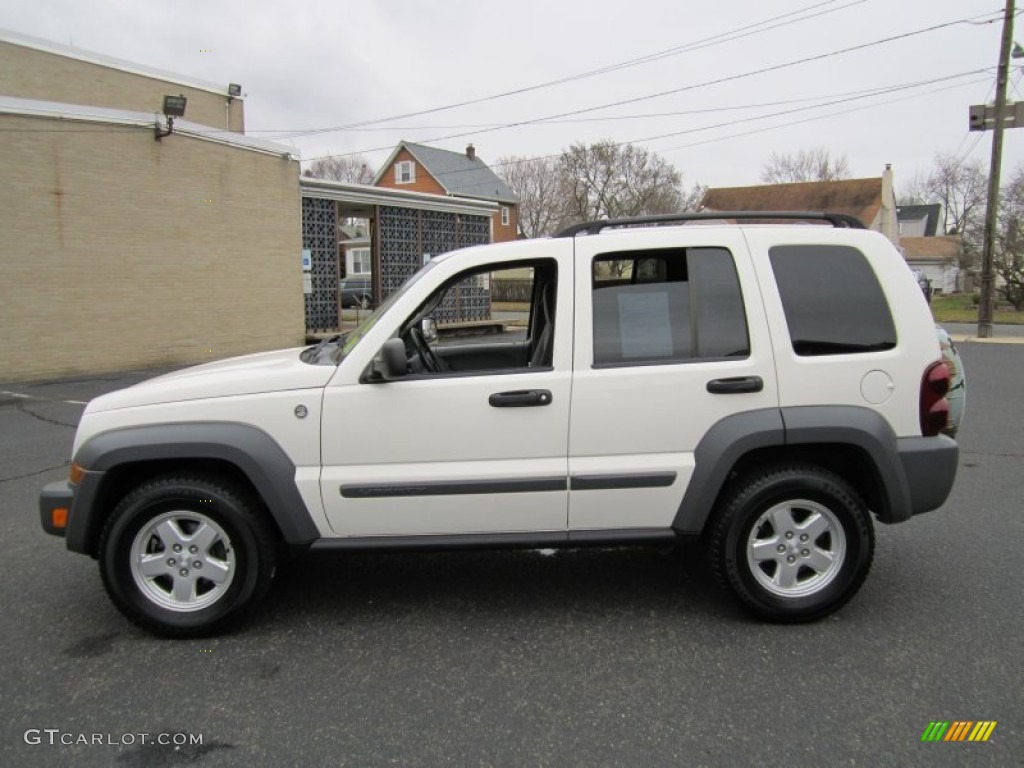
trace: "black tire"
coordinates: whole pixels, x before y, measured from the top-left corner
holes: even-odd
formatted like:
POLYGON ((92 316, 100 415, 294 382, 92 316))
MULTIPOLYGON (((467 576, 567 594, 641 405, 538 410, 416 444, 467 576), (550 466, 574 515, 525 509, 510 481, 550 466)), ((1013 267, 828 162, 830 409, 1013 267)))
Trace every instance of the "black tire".
POLYGON ((99 565, 104 586, 115 605, 126 617, 149 631, 168 637, 201 637, 219 632, 251 610, 268 592, 275 571, 275 538, 264 508, 245 489, 212 476, 188 475, 157 478, 139 485, 123 498, 106 522, 99 541, 99 565))
POLYGON ((871 568, 874 546, 874 533, 869 511, 854 489, 838 475, 813 465, 781 465, 742 477, 726 491, 708 525, 708 553, 711 565, 720 583, 733 592, 748 610, 759 618, 781 622, 815 621, 837 610, 856 594, 871 568))

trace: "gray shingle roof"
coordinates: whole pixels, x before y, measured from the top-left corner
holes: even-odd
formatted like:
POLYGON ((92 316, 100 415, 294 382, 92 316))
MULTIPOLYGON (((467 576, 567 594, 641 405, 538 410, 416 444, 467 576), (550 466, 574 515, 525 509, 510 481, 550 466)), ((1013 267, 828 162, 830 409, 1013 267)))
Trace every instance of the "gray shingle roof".
POLYGON ((924 236, 935 236, 937 233, 938 224, 941 213, 941 204, 916 204, 914 205, 901 205, 897 207, 897 214, 898 220, 916 220, 927 217, 924 236))
POLYGON ((504 182, 478 157, 471 160, 465 154, 407 142, 401 142, 426 170, 452 195, 516 203, 520 201, 504 182))

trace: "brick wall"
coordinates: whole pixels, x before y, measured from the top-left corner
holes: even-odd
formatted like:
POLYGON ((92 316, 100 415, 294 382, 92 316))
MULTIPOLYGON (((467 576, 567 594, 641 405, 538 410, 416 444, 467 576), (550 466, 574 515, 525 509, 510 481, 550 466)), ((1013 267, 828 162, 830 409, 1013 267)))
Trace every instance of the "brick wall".
MULTIPOLYGON (((446 191, 412 155, 406 149, 402 149, 395 158, 376 186, 394 189, 445 195, 446 191), (415 182, 402 184, 395 181, 395 167, 399 162, 410 161, 416 163, 415 182)), ((501 242, 515 240, 518 236, 518 205, 509 205, 509 225, 502 226, 500 209, 492 217, 493 242, 501 242)))
POLYGON ((376 186, 386 188, 425 193, 445 195, 446 191, 412 155, 403 147, 376 186), (395 167, 399 162, 412 161, 415 165, 415 181, 411 183, 396 183, 395 178, 395 167))
POLYGON ((32 379, 144 367, 195 363, 245 353, 301 344, 304 336, 298 167, 293 161, 175 134, 156 143, 150 129, 0 115, 0 166, 5 170, 0 192, 3 244, 0 250, 0 380, 32 379))
POLYGON ((502 242, 515 240, 518 236, 518 206, 513 204, 509 204, 499 203, 509 208, 509 222, 507 226, 501 225, 501 210, 493 215, 493 242, 502 242))
POLYGON ((0 41, 0 94, 14 97, 151 113, 162 112, 163 96, 184 94, 188 100, 184 119, 223 130, 244 132, 244 101, 239 99, 228 100, 225 95, 131 73, 80 60, 0 41))

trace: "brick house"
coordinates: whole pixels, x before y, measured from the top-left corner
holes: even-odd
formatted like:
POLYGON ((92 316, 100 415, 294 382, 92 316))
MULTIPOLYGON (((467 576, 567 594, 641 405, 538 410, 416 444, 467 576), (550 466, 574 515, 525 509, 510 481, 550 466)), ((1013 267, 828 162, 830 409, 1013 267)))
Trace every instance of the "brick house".
POLYGON ((467 146, 465 153, 452 152, 414 143, 402 141, 392 152, 371 183, 379 187, 491 201, 499 203, 499 209, 491 218, 492 242, 514 241, 518 235, 518 199, 503 181, 478 157, 472 144, 467 146))
POLYGON ((707 189, 702 208, 708 211, 827 211, 855 216, 868 228, 882 233, 899 247, 900 238, 891 166, 887 165, 881 178, 868 178, 821 182, 803 182, 783 184, 707 189))

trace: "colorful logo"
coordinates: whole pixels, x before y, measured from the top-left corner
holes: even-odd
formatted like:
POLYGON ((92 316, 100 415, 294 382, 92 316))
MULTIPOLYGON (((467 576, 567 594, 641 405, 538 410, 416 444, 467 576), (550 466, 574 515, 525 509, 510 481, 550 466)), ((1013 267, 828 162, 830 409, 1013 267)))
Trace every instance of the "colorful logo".
POLYGON ((934 742, 938 741, 955 742, 969 741, 974 742, 983 742, 988 740, 997 724, 997 721, 931 721, 921 736, 921 742, 934 742))

